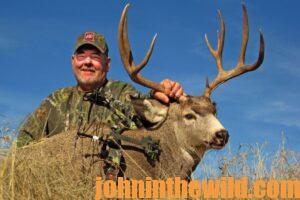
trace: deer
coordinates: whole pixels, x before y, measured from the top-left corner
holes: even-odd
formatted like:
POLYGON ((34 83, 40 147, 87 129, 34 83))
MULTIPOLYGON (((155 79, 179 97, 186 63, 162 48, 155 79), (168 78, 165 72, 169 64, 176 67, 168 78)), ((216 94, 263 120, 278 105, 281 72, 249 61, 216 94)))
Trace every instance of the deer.
MULTIPOLYGON (((218 73, 212 83, 207 79, 203 95, 199 96, 186 95, 166 105, 154 99, 138 99, 132 98, 132 104, 138 114, 147 125, 136 130, 127 130, 121 135, 137 139, 148 136, 158 139, 161 151, 158 159, 154 164, 149 161, 139 146, 126 141, 121 143, 121 147, 123 156, 122 165, 123 176, 129 179, 144 179, 148 177, 155 179, 165 179, 171 177, 179 177, 186 180, 190 179, 192 173, 200 162, 207 150, 214 149, 222 149, 229 140, 229 133, 216 116, 216 106, 211 97, 212 92, 219 86, 228 80, 259 68, 264 60, 264 37, 260 31, 260 44, 258 58, 253 64, 245 64, 245 56, 249 34, 247 10, 244 4, 242 4, 243 18, 242 43, 237 65, 229 70, 225 70, 222 63, 222 57, 225 35, 225 23, 219 10, 218 14, 220 23, 220 31, 217 36, 217 49, 213 48, 205 34, 205 40, 209 50, 216 61, 218 73)), ((68 184, 77 186, 79 180, 85 180, 89 177, 93 188, 96 176, 103 176, 103 159, 98 156, 102 146, 91 139, 81 138, 74 132, 65 132, 45 139, 37 143, 18 149, 14 160, 9 163, 18 167, 14 172, 19 178, 15 180, 19 189, 32 186, 43 169, 56 170, 65 167, 65 171, 59 173, 68 177, 68 184), (27 172, 23 169, 31 165, 38 166, 37 162, 41 162, 37 172, 31 169, 27 172)), ((118 30, 118 38, 120 55, 125 69, 133 82, 154 90, 161 91, 166 90, 163 86, 144 77, 139 73, 147 64, 153 52, 156 36, 155 35, 143 60, 138 65, 134 64, 133 54, 129 43, 127 23, 127 16, 129 5, 128 3, 122 12, 118 30)), ((104 127, 102 132, 107 133, 110 128, 104 127)), ((57 181, 57 175, 53 175, 53 181, 57 181)), ((44 196, 48 189, 41 190, 44 196)), ((91 133, 96 130, 90 129, 91 133)))
MULTIPOLYGON (((262 32, 260 32, 260 45, 258 58, 254 64, 245 64, 246 49, 249 35, 248 17, 245 5, 242 5, 243 13, 243 26, 242 43, 239 57, 237 65, 233 68, 229 70, 225 70, 222 64, 222 54, 224 45, 225 31, 225 24, 220 10, 218 13, 220 24, 220 31, 218 35, 217 49, 214 50, 208 39, 207 35, 205 35, 205 40, 209 50, 215 59, 217 64, 218 74, 216 78, 210 83, 207 77, 205 90, 203 96, 185 96, 174 102, 169 105, 165 105, 155 100, 132 100, 136 111, 154 126, 159 128, 151 131, 151 135, 157 135, 161 140, 163 148, 161 163, 158 167, 152 168, 148 166, 151 171, 150 175, 155 177, 162 178, 162 174, 160 174, 160 168, 164 168, 164 172, 168 175, 176 175, 182 178, 188 178, 201 160, 205 152, 210 149, 222 149, 228 141, 229 137, 228 131, 226 130, 216 116, 216 108, 215 104, 210 97, 213 91, 221 84, 233 78, 248 72, 253 71, 260 67, 264 58, 264 38, 262 32), (170 155, 176 155, 169 159, 170 155), (170 152, 165 150, 170 148, 170 152), (171 169, 167 168, 171 165, 171 169)), ((152 54, 156 38, 156 34, 153 38, 148 51, 142 62, 137 65, 134 64, 133 57, 128 38, 127 21, 127 15, 129 4, 127 4, 122 13, 119 28, 119 32, 118 36, 120 53, 123 64, 132 81, 151 89, 164 92, 166 90, 161 85, 141 76, 140 72, 147 64, 152 54)), ((139 155, 134 157, 142 162, 139 163, 144 163, 143 166, 147 165, 144 159, 139 155)))

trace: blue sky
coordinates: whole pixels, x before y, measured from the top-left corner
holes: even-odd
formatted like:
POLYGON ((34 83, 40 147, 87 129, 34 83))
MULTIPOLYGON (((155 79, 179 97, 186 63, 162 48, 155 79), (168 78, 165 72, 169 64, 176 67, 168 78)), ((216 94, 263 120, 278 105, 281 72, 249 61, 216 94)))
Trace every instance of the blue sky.
MULTIPOLYGON (((14 127, 40 104, 42 100, 53 91, 59 88, 76 84, 71 69, 70 59, 75 41, 78 35, 84 31, 93 30, 100 32, 105 35, 110 48, 110 55, 112 59, 112 64, 109 78, 123 80, 131 83, 121 63, 117 45, 117 28, 121 12, 127 2, 131 4, 129 11, 129 32, 131 44, 136 62, 142 59, 154 34, 159 33, 153 55, 148 65, 143 71, 143 75, 156 81, 160 81, 165 78, 170 78, 181 82, 188 94, 195 95, 202 95, 206 75, 212 80, 217 72, 215 63, 204 42, 204 36, 206 32, 214 46, 216 41, 216 32, 219 27, 217 15, 217 9, 221 9, 226 25, 226 35, 223 60, 226 69, 236 65, 241 40, 242 12, 240 0, 163 0, 113 1, 105 0, 76 1, 44 0, 28 0, 26 1, 5 1, 1 3, 0 14, 0 65, 1 69, 0 88, 0 121, 9 121, 14 127)), ((271 1, 251 0, 245 1, 248 10, 250 29, 250 37, 246 61, 254 62, 258 54, 259 36, 258 30, 261 29, 265 37, 266 47, 265 59, 262 67, 255 71, 234 79, 219 87, 212 96, 213 100, 217 102, 219 118, 224 126, 229 130, 232 149, 242 143, 252 144, 268 141, 268 147, 270 151, 277 149, 280 143, 282 131, 286 134, 288 147, 296 151, 300 152, 300 107, 298 103, 300 82, 300 58, 299 24, 300 14, 298 10, 300 4, 298 0, 281 1, 275 0, 271 1)), ((148 89, 137 86, 142 92, 148 89)))

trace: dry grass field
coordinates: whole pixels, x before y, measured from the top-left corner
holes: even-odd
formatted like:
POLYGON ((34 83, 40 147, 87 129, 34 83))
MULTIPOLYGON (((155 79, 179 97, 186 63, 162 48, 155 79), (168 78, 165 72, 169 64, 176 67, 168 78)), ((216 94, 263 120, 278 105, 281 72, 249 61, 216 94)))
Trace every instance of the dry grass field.
MULTIPOLYGON (((53 155, 54 159, 50 161, 42 159, 43 151, 33 153, 25 159, 19 154, 15 144, 11 139, 15 137, 9 129, 1 129, 1 142, 2 147, 6 147, 10 146, 9 150, 4 148, 0 149, 0 200, 13 199, 36 199, 40 200, 49 199, 94 199, 95 191, 95 178, 88 175, 78 173, 78 169, 72 166, 72 155, 69 156, 70 161, 61 159, 61 157, 53 155)), ((300 180, 300 154, 286 148, 285 138, 283 135, 281 144, 271 144, 280 146, 276 152, 270 153, 265 152, 265 148, 266 144, 254 144, 241 145, 235 149, 227 147, 223 151, 221 155, 216 152, 207 152, 207 158, 212 153, 216 153, 213 158, 217 164, 212 165, 209 161, 201 162, 197 171, 194 175, 193 179, 217 179, 225 176, 239 178, 245 176, 249 178, 250 184, 252 180, 259 179, 276 179, 280 180, 285 179, 300 180)), ((25 153, 30 155, 30 152, 25 153)))

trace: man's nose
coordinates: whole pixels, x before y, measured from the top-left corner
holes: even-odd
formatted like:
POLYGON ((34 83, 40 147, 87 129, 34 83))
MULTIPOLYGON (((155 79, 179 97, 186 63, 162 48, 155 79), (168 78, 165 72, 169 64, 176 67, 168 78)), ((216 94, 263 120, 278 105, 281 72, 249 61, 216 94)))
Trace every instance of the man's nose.
POLYGON ((84 61, 86 65, 87 64, 91 64, 92 63, 92 59, 90 57, 86 57, 84 61))

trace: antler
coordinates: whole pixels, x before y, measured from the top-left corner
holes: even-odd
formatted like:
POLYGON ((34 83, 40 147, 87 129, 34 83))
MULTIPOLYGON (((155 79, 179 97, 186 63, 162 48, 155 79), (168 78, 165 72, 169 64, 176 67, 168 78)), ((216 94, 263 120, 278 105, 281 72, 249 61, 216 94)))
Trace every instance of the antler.
POLYGON ((222 53, 224 44, 225 28, 224 21, 220 11, 218 11, 219 18, 221 31, 218 34, 218 45, 216 50, 214 50, 209 42, 206 33, 205 36, 206 43, 212 55, 215 57, 218 70, 218 74, 213 82, 209 83, 208 78, 206 81, 206 89, 203 95, 209 98, 213 90, 223 83, 230 79, 250 71, 256 70, 262 63, 264 58, 264 40, 263 35, 260 31, 260 44, 259 55, 257 61, 253 64, 245 64, 245 56, 249 33, 247 11, 245 5, 242 5, 243 11, 243 29, 242 42, 241 49, 238 62, 235 68, 227 71, 223 69, 222 62, 222 53))
POLYGON ((151 56, 156 38, 156 33, 152 40, 150 47, 146 55, 141 63, 137 65, 134 64, 133 59, 132 53, 129 42, 128 38, 127 23, 127 13, 129 6, 129 4, 127 4, 124 9, 122 13, 119 25, 118 39, 119 41, 119 48, 122 61, 125 68, 131 79, 135 82, 149 88, 159 91, 164 92, 165 88, 161 85, 158 83, 153 82, 141 76, 139 73, 146 65, 148 62, 151 56))

